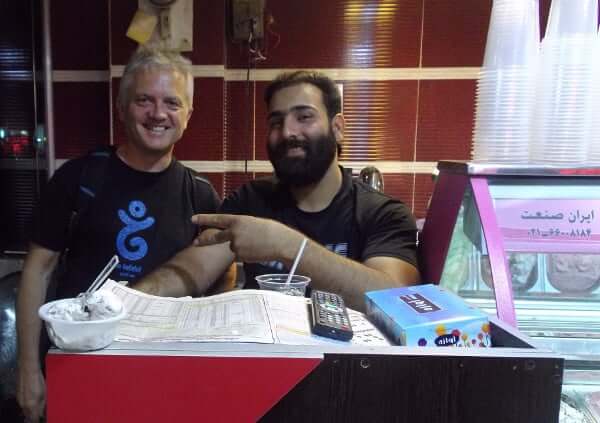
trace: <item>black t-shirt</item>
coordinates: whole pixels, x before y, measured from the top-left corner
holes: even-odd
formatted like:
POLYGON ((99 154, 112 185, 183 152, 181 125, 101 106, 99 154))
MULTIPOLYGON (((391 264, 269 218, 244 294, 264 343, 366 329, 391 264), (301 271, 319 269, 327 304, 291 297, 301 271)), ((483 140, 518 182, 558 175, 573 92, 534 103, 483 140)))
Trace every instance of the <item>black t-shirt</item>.
MULTIPOLYGON (((272 177, 254 180, 244 185, 237 191, 225 199, 220 209, 221 213, 242 214, 276 220, 296 229, 335 253, 362 262, 371 257, 385 256, 399 258, 416 266, 416 225, 414 217, 403 203, 373 189, 360 181, 353 179, 350 172, 342 169, 344 174, 341 188, 327 208, 315 213, 304 212, 297 207, 295 200, 289 191, 272 177)), ((270 273, 284 273, 288 271, 280 261, 259 263, 244 263, 246 281, 245 288, 258 288, 254 276, 270 273)))
MULTIPOLYGON (((74 230, 68 256, 66 271, 58 283, 57 292, 59 298, 73 296, 87 289, 95 277, 115 253, 119 255, 120 263, 110 276, 114 279, 132 281, 142 277, 190 244, 197 232, 197 227, 189 220, 194 213, 214 213, 220 203, 218 196, 208 181, 199 178, 174 159, 167 169, 159 173, 137 171, 126 165, 112 151, 105 166, 102 185, 89 205, 81 215, 74 230)), ((50 181, 40 204, 33 228, 32 241, 53 251, 62 251, 66 247, 68 222, 79 194, 81 175, 86 158, 80 158, 68 162, 58 169, 50 181)))

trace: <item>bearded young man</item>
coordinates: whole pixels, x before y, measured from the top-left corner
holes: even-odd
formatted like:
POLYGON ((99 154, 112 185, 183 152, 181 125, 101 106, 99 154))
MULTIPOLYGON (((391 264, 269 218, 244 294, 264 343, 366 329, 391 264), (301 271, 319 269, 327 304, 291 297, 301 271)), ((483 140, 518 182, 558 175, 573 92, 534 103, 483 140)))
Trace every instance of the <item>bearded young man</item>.
POLYGON ((270 273, 284 273, 288 271, 305 236, 309 239, 296 273, 310 276, 312 288, 341 294, 349 307, 364 311, 364 295, 366 291, 414 284, 419 281, 416 258, 416 230, 415 220, 406 206, 352 178, 351 173, 340 166, 338 160, 345 125, 341 110, 340 94, 334 82, 320 73, 304 71, 281 74, 266 90, 265 101, 268 107, 268 154, 275 171, 274 176, 249 182, 224 201, 219 214, 194 216, 193 221, 201 227, 209 227, 195 241, 196 246, 186 249, 134 288, 157 295, 179 296, 205 292, 214 277, 235 260, 244 262, 246 278, 245 288, 258 288, 254 276, 270 273))

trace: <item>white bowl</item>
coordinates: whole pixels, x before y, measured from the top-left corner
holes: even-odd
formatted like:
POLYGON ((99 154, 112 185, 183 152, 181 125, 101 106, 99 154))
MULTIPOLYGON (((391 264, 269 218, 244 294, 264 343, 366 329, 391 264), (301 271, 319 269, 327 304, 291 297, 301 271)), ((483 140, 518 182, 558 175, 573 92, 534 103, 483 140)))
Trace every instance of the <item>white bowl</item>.
POLYGON ((75 351, 88 351, 101 349, 111 344, 115 337, 118 324, 127 314, 123 305, 119 313, 112 317, 96 320, 66 320, 50 315, 49 310, 57 304, 77 301, 81 300, 77 298, 69 298, 54 301, 47 303, 40 307, 38 313, 41 319, 44 320, 48 335, 53 344, 59 348, 64 350, 75 351))

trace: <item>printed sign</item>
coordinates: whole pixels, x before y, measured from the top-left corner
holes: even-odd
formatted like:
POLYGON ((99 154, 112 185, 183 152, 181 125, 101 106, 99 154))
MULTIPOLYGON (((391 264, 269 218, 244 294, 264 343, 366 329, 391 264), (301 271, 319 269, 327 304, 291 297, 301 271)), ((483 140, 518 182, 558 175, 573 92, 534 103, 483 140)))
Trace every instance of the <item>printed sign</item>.
POLYGON ((600 200, 546 199, 495 199, 496 214, 500 230, 504 238, 506 251, 557 253, 588 253, 592 254, 600 252, 600 200))

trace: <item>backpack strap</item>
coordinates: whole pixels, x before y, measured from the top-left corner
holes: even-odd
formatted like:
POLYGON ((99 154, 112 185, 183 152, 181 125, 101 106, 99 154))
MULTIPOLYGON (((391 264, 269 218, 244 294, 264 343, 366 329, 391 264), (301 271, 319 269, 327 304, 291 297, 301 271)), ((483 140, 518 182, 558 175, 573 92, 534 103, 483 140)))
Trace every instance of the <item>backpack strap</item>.
POLYGON ((77 197, 72 210, 67 228, 66 245, 63 256, 67 254, 69 249, 72 245, 75 231, 81 217, 89 208, 95 197, 103 185, 104 178, 109 158, 113 150, 111 146, 104 146, 90 152, 84 157, 82 170, 77 191, 77 197))
POLYGON ((210 186, 210 182, 194 170, 186 166, 184 166, 186 172, 186 176, 190 182, 191 190, 191 201, 194 214, 199 214, 202 210, 202 206, 199 202, 200 195, 198 195, 201 190, 200 186, 201 187, 208 185, 210 186))

